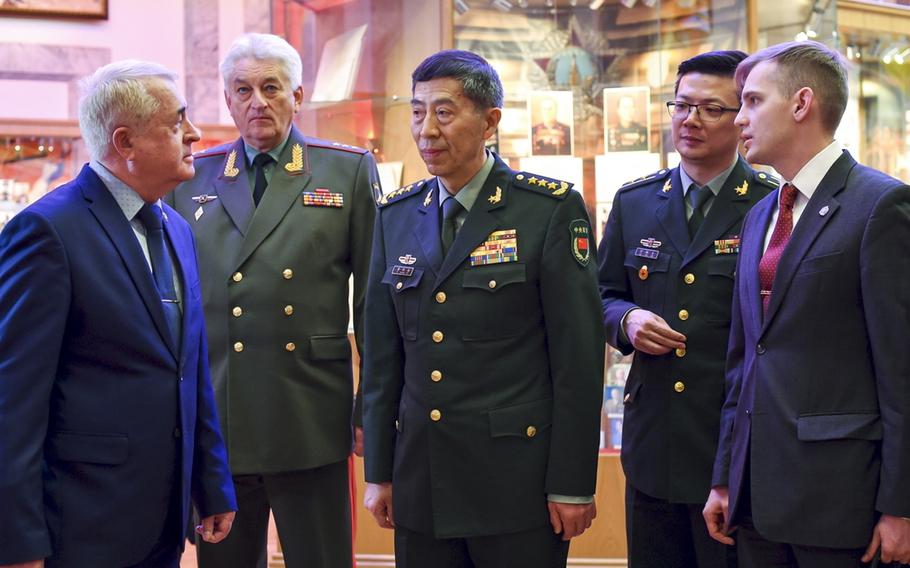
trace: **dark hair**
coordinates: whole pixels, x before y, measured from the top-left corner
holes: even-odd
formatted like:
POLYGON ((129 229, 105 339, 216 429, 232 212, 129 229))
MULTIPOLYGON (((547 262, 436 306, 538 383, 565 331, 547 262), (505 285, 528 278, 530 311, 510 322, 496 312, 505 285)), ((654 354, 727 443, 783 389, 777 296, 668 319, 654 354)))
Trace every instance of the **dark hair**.
POLYGON ((720 50, 702 53, 681 62, 678 67, 676 83, 674 89, 674 95, 678 92, 679 85, 683 76, 690 73, 700 73, 725 77, 733 77, 739 63, 747 57, 747 53, 737 50, 720 50))
POLYGON ((738 89, 741 91, 748 76, 756 65, 765 61, 777 63, 778 69, 776 76, 777 86, 782 95, 789 98, 800 89, 804 87, 810 87, 818 101, 823 126, 832 134, 836 131, 845 112, 848 100, 848 63, 840 53, 815 40, 802 42, 789 42, 773 45, 761 50, 750 56, 738 67, 735 77, 738 89))
POLYGON ((412 74, 412 94, 416 83, 429 81, 438 78, 455 78, 461 83, 464 93, 475 105, 480 111, 492 108, 501 108, 503 104, 503 87, 497 72, 484 58, 472 52, 461 50, 443 50, 428 57, 418 66, 412 74))

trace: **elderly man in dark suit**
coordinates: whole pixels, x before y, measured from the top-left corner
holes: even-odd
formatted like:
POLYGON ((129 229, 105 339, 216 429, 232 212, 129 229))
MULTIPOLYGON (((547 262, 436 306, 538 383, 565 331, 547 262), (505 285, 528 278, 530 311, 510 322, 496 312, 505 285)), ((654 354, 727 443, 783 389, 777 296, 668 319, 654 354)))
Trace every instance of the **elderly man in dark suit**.
POLYGON ((240 506, 233 535, 218 547, 200 546, 200 566, 219 568, 265 566, 269 509, 273 511, 287 566, 341 568, 352 565, 351 513, 348 459, 352 449, 352 352, 348 337, 350 314, 349 280, 353 274, 353 325, 360 345, 364 291, 367 277, 378 177, 374 160, 367 150, 303 136, 291 121, 302 103, 302 64, 298 54, 284 39, 269 34, 246 34, 234 42, 221 66, 227 104, 242 138, 197 156, 197 176, 173 192, 174 207, 189 221, 197 240, 214 384, 240 506))
POLYGON ((772 165, 787 182, 752 209, 744 223, 734 299, 727 372, 728 387, 711 493, 703 514, 714 538, 732 544, 729 532, 735 528, 741 566, 857 567, 879 555, 882 562, 910 562, 910 381, 910 352, 906 344, 910 329, 910 186, 858 163, 833 139, 848 99, 846 63, 840 54, 817 42, 796 42, 769 47, 749 57, 737 68, 736 79, 742 90, 742 108, 735 122, 741 126, 747 160, 772 165))
POLYGON ((206 542, 219 542, 229 531, 236 506, 209 378, 201 301, 192 235, 186 223, 159 199, 194 173, 191 144, 200 138, 175 87, 176 75, 157 64, 126 60, 105 66, 83 82, 85 93, 79 105, 80 127, 93 160, 73 179, 15 216, 0 235, 0 511, 0 565, 21 567, 177 568, 192 500, 203 518, 199 531, 206 542))
POLYGON ((366 504, 381 526, 394 528, 397 566, 564 567, 570 539, 586 530, 595 514, 594 494, 603 380, 603 339, 589 221, 580 195, 569 183, 513 170, 483 145, 499 124, 503 97, 500 79, 488 62, 471 52, 450 50, 431 55, 412 73, 412 135, 433 178, 400 189, 382 198, 376 229, 367 301, 364 397, 366 504))
POLYGON ((608 342, 625 354, 636 354, 625 387, 622 462, 627 481, 627 535, 630 565, 639 568, 735 567, 735 551, 709 538, 700 513, 708 493, 719 428, 724 389, 724 365, 734 279, 742 220, 751 207, 776 186, 772 177, 752 170, 737 154, 739 130, 733 123, 739 104, 733 73, 746 54, 738 51, 718 51, 697 55, 679 65, 674 101, 669 103, 673 140, 682 160, 679 167, 660 171, 624 185, 617 194, 600 248, 600 287, 608 342))

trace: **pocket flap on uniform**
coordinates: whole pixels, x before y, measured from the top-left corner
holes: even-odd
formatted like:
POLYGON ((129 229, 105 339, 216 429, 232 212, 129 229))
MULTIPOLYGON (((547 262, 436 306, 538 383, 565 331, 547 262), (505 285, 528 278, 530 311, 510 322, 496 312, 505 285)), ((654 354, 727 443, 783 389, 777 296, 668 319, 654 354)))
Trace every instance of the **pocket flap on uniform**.
POLYGON ((552 410, 553 400, 550 398, 501 408, 489 411, 491 437, 516 436, 527 438, 532 438, 545 429, 550 428, 552 421, 552 410))
POLYGON ((395 293, 399 293, 417 286, 420 282, 423 273, 423 269, 395 265, 388 268, 382 279, 382 283, 389 285, 395 293))
POLYGON ((345 359, 351 357, 351 347, 347 335, 326 335, 322 336, 310 336, 310 358, 314 360, 328 360, 345 359))
POLYGON ((737 255, 718 255, 708 259, 707 271, 709 275, 715 275, 726 276, 730 278, 734 278, 735 271, 736 267, 737 255))
POLYGON ((49 437, 47 450, 49 455, 61 461, 116 465, 124 463, 127 459, 129 451, 129 441, 127 436, 120 434, 105 434, 66 432, 56 432, 49 437))
POLYGON ((880 415, 876 413, 846 413, 844 414, 831 414, 800 416, 797 421, 797 438, 802 441, 818 441, 844 439, 881 440, 883 435, 883 430, 880 415))
POLYGON ((526 282, 526 268, 524 263, 503 263, 495 265, 488 265, 465 270, 463 280, 463 287, 470 288, 482 289, 492 293, 510 284, 526 282))
POLYGON ((668 272, 671 255, 667 253, 660 252, 653 249, 638 247, 627 251, 624 263, 626 267, 636 270, 640 270, 643 266, 647 266, 649 272, 668 272))

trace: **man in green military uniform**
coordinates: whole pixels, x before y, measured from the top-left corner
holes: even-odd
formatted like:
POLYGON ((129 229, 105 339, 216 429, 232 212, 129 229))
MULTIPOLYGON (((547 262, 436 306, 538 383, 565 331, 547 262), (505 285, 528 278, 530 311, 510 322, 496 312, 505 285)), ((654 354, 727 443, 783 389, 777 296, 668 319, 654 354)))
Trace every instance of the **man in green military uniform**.
POLYGON ((582 533, 592 521, 602 394, 604 344, 589 221, 580 195, 565 182, 509 169, 499 157, 483 148, 499 124, 503 99, 501 80, 488 62, 471 52, 443 51, 426 59, 412 75, 412 135, 433 178, 383 196, 378 214, 367 297, 364 402, 366 505, 382 527, 394 527, 398 567, 462 566, 547 568, 565 565, 569 539, 582 533))
POLYGON ((616 196, 600 247, 600 285, 608 343, 626 354, 636 353, 625 386, 622 462, 627 481, 627 531, 630 565, 639 568, 733 568, 736 564, 735 551, 709 538, 700 511, 708 494, 725 390, 724 370, 735 270, 740 248, 740 230, 747 211, 778 184, 770 176, 753 170, 737 154, 739 130, 733 123, 740 102, 732 75, 745 54, 736 50, 705 53, 680 63, 674 100, 668 104, 674 141, 682 166, 658 172, 622 186, 616 196))
POLYGON ((300 57, 288 43, 273 35, 247 34, 234 43, 221 66, 226 102, 243 138, 196 156, 196 177, 174 191, 173 205, 191 224, 197 243, 214 385, 239 505, 233 536, 217 547, 199 546, 201 567, 264 567, 269 509, 273 511, 287 566, 340 568, 352 564, 350 499, 347 462, 352 446, 352 354, 348 338, 349 280, 353 273, 354 329, 359 341, 378 178, 374 161, 368 151, 303 136, 291 122, 302 101, 300 57))

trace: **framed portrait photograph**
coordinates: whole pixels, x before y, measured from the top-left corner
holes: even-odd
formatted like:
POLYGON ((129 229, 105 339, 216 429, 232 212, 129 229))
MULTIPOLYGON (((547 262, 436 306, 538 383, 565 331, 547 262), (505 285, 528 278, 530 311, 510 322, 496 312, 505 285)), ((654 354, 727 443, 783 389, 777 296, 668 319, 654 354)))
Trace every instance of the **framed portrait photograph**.
POLYGON ((531 156, 565 156, 573 154, 573 93, 569 91, 533 91, 529 93, 528 101, 530 152, 531 156))
POLYGON ((108 19, 108 0, 3 0, 0 4, 0 16, 7 15, 15 15, 45 17, 60 17, 94 19, 108 19))
POLYGON ((650 89, 646 87, 627 87, 625 88, 607 88, 603 90, 604 120, 604 148, 606 153, 621 152, 650 152, 650 114, 649 110, 650 96, 650 89))

